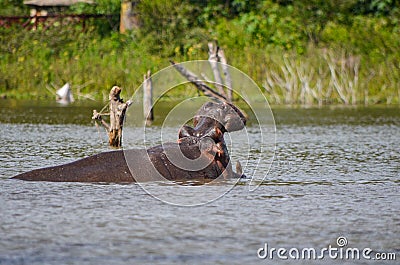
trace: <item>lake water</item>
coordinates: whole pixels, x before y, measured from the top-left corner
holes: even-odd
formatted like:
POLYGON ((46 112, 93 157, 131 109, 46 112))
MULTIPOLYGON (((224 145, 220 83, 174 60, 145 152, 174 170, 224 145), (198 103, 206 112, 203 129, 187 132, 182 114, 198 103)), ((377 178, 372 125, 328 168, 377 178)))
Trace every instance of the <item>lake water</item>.
MULTIPOLYGON (((276 157, 268 174, 269 166, 268 161, 260 162, 258 174, 267 174, 266 178, 256 190, 250 192, 248 182, 231 182, 207 186, 212 193, 234 186, 223 197, 201 206, 191 207, 174 206, 156 199, 137 185, 28 182, 8 179, 15 175, 35 168, 60 164, 108 150, 104 131, 90 123, 92 108, 100 109, 102 104, 61 106, 56 104, 0 100, 0 264, 272 264, 308 264, 313 263, 336 264, 398 264, 400 254, 400 107, 341 108, 333 107, 304 109, 279 107, 273 108, 277 129, 276 157), (280 259, 275 252, 274 258, 260 259, 256 253, 267 243, 269 248, 303 249, 337 247, 337 237, 344 237, 348 240, 344 248, 372 249, 371 257, 378 253, 395 253, 398 261, 390 261, 333 259, 327 256, 322 260, 280 259)), ((172 191, 161 183, 151 183, 160 195, 168 195, 172 191)), ((174 137, 177 128, 168 128, 166 134, 174 137)), ((250 155, 248 171, 257 157, 250 155)), ((155 135, 160 128, 156 125, 150 131, 155 135)), ((254 131, 251 124, 248 130, 250 140, 254 131)), ((236 158, 241 159, 240 151, 236 158)))

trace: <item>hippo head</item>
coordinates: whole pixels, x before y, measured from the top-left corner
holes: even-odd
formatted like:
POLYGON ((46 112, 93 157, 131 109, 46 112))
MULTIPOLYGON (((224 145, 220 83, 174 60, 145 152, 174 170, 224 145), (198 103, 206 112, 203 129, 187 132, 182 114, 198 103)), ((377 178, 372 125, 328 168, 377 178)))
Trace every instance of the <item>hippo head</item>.
POLYGON ((206 102, 200 109, 196 114, 193 120, 194 128, 186 125, 182 127, 179 133, 179 138, 187 137, 192 136, 200 138, 205 137, 210 137, 218 141, 219 137, 216 133, 217 128, 223 133, 228 132, 232 132, 237 131, 243 129, 246 123, 246 119, 242 112, 238 108, 232 104, 225 102, 206 102))
POLYGON ((178 142, 182 144, 189 141, 199 142, 199 152, 207 155, 213 157, 214 161, 224 173, 224 178, 228 176, 244 177, 241 169, 237 169, 237 174, 233 172, 231 165, 228 151, 223 136, 225 132, 232 132, 242 130, 246 123, 246 119, 243 113, 236 107, 230 103, 222 102, 207 102, 202 106, 193 119, 194 128, 185 124, 179 131, 179 138, 178 142))
POLYGON ((199 129, 207 126, 211 127, 213 125, 218 127, 223 132, 230 132, 237 131, 243 129, 246 123, 246 119, 242 112, 235 106, 233 104, 225 102, 206 102, 200 109, 195 116, 193 122, 195 129, 199 129))

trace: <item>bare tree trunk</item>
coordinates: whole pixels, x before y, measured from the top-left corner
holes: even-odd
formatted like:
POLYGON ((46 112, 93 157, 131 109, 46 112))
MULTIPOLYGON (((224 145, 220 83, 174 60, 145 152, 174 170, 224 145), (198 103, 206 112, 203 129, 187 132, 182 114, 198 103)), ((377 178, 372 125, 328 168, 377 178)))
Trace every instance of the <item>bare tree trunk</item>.
POLYGON ((219 94, 223 95, 226 99, 227 97, 225 93, 223 84, 222 80, 218 66, 218 62, 219 60, 218 55, 218 51, 219 47, 211 42, 209 44, 208 42, 209 52, 209 60, 213 73, 215 81, 215 86, 218 90, 219 94))
POLYGON ((233 98, 232 81, 230 74, 229 69, 225 55, 223 49, 219 48, 218 51, 218 56, 220 59, 221 64, 223 72, 225 79, 225 85, 227 88, 227 101, 230 103, 232 103, 233 98))
POLYGON ((122 132, 125 115, 127 109, 131 104, 130 100, 125 103, 123 101, 120 97, 121 90, 118 86, 114 86, 111 90, 109 94, 109 98, 110 102, 109 105, 110 111, 109 116, 110 114, 110 124, 108 125, 102 118, 102 114, 94 110, 92 119, 101 121, 102 125, 107 129, 109 140, 109 145, 117 148, 121 147, 122 143, 122 132))
POLYGON ((152 71, 148 70, 147 74, 144 75, 143 92, 143 109, 144 117, 146 125, 151 125, 154 119, 152 104, 153 106, 152 96, 152 92, 153 86, 152 88, 151 72, 152 71))

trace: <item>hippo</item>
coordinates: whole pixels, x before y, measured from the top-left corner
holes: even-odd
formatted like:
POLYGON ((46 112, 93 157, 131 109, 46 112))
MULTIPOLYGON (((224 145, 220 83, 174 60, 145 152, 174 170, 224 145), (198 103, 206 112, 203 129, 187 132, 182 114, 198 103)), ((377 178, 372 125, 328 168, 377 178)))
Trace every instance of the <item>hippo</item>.
POLYGON ((133 149, 104 152, 75 161, 67 164, 37 169, 14 176, 13 179, 17 179, 29 181, 76 182, 122 183, 168 180, 173 181, 196 181, 207 182, 217 179, 239 178, 243 177, 240 166, 237 165, 237 172, 233 172, 229 154, 224 139, 224 133, 243 129, 247 120, 241 111, 232 104, 224 102, 207 102, 202 106, 193 119, 193 127, 185 125, 179 130, 177 142, 171 142, 145 149, 133 149))

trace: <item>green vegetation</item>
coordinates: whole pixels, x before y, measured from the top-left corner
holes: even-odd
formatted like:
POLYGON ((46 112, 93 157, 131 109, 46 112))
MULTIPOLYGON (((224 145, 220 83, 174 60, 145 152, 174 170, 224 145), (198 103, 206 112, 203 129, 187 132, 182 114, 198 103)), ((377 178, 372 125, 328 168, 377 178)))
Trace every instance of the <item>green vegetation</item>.
MULTIPOLYGON (((169 65, 168 60, 182 61, 208 58, 207 41, 217 40, 224 49, 229 63, 250 75, 262 88, 271 103, 302 104, 374 104, 379 103, 400 104, 400 2, 395 0, 266 0, 262 1, 248 0, 217 0, 203 1, 187 0, 183 1, 141 0, 137 7, 142 23, 141 28, 123 35, 118 33, 118 21, 105 19, 88 21, 84 29, 80 23, 56 23, 48 29, 27 30, 20 27, 0 28, 0 94, 16 98, 38 98, 53 97, 46 87, 59 86, 68 81, 83 94, 89 94, 99 99, 104 98, 112 85, 117 84, 125 88, 131 94, 141 83, 148 68, 155 72, 169 65)), ((120 0, 107 1, 99 0, 95 6, 77 5, 63 12, 104 14, 119 13, 120 0)), ((0 15, 27 15, 30 11, 19 1, 0 0, 0 15)))

